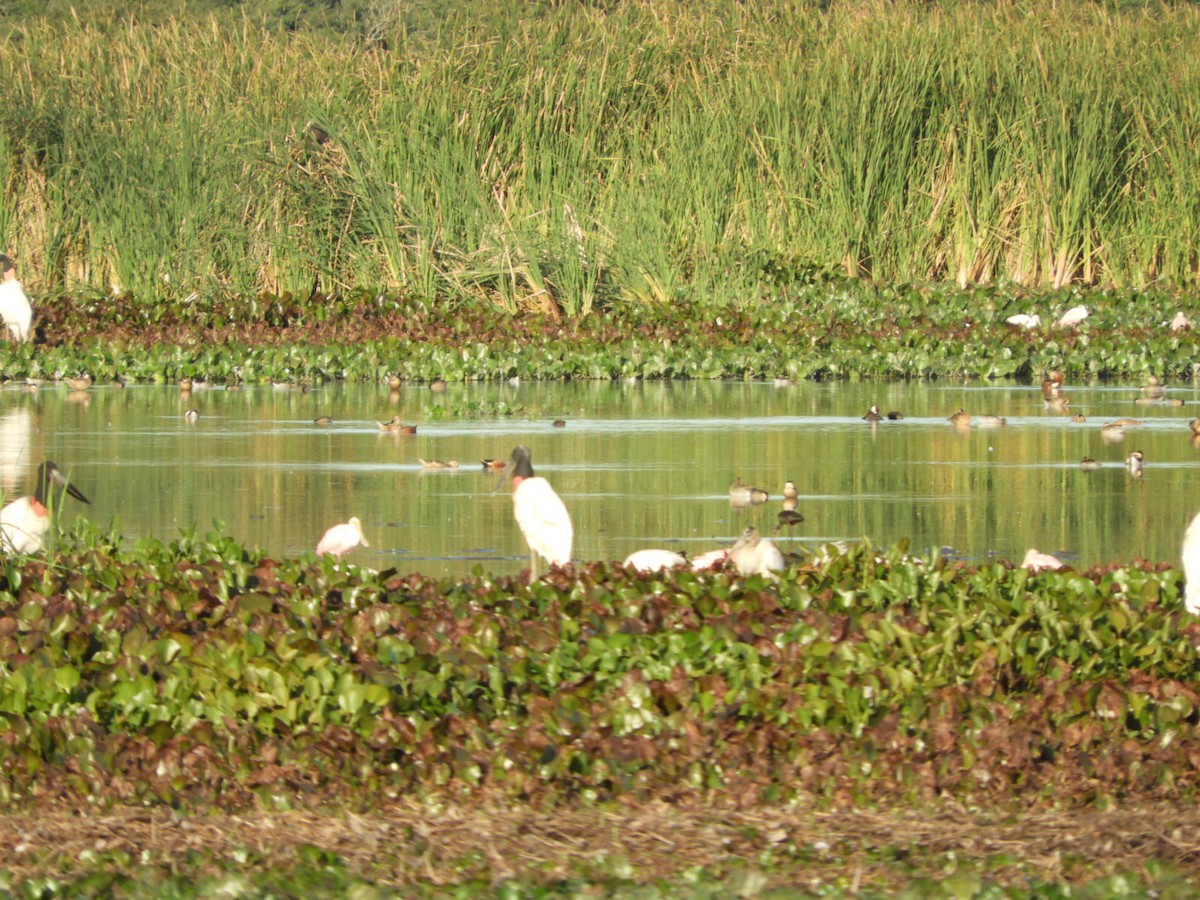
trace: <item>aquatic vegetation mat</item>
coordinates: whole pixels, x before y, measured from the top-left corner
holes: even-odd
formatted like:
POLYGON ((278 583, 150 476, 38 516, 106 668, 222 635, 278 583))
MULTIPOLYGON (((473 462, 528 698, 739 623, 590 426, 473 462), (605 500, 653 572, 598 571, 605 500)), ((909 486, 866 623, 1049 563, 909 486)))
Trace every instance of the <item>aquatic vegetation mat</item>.
MULTIPOLYGON (((1188 814, 1200 780, 1200 696, 1195 687, 1200 624, 1181 609, 1179 573, 1167 567, 1133 564, 1033 574, 1000 562, 973 568, 895 548, 858 547, 792 562, 779 581, 686 571, 644 576, 602 563, 555 571, 535 584, 485 574, 456 582, 337 566, 329 559, 276 560, 213 533, 121 549, 118 538, 81 525, 46 559, 7 559, 0 577, 0 809, 14 814, 3 827, 31 827, 22 814, 82 811, 132 827, 126 807, 143 807, 154 829, 171 830, 159 817, 209 815, 286 823, 323 809, 360 837, 391 834, 390 816, 422 813, 444 826, 487 810, 525 836, 540 834, 539 816, 706 816, 744 832, 727 854, 762 868, 768 881, 799 859, 820 869, 830 853, 852 868, 865 857, 833 832, 837 813, 858 815, 860 825, 901 807, 961 823, 938 836, 915 824, 881 827, 902 862, 920 845, 921 875, 968 850, 984 874, 995 871, 989 836, 968 847, 964 821, 1038 833, 1037 816, 1080 816, 1100 830, 1109 809, 1162 810, 1153 829, 1120 833, 1111 845, 1192 871, 1197 834, 1188 814)), ((505 856, 498 862, 468 823, 479 853, 458 880, 535 877, 505 856)), ((1020 876, 1086 879, 1070 871, 1069 841, 1040 862, 1021 857, 1020 876)), ((622 881, 649 864, 638 861, 599 873, 622 881)), ((321 850, 351 861, 355 852, 334 840, 321 850)), ((568 869, 538 870, 539 883, 576 875, 568 869)), ((386 878, 418 878, 411 859, 386 878)), ((553 849, 567 831, 542 839, 553 849)))

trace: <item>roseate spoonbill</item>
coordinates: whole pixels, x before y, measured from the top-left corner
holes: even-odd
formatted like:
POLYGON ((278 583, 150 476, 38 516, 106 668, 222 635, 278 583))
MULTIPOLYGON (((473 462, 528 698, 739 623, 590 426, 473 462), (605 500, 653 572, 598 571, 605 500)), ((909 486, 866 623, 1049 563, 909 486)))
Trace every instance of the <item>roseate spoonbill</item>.
POLYGON ((737 568, 740 574, 744 576, 755 574, 772 575, 773 571, 785 569, 785 565, 782 554, 773 542, 763 537, 755 526, 748 526, 729 552, 729 558, 737 568))
POLYGON ((677 552, 663 549, 644 549, 632 553, 623 561, 622 565, 644 573, 654 572, 687 565, 687 559, 677 552))
POLYGON ((370 546, 362 531, 361 522, 357 517, 351 517, 347 523, 337 524, 327 530, 316 547, 317 555, 334 554, 339 564, 344 554, 360 545, 366 547, 370 546))
POLYGON ((530 563, 531 579, 537 579, 537 557, 541 556, 551 565, 564 565, 569 562, 573 538, 573 528, 570 516, 562 500, 544 478, 534 475, 529 448, 520 444, 512 452, 508 467, 511 471, 515 518, 530 548, 530 563))
POLYGON ((6 255, 0 253, 0 316, 9 330, 11 337, 18 341, 26 341, 31 337, 32 307, 17 277, 13 260, 6 255))
POLYGON ((769 499, 769 493, 765 490, 742 482, 739 475, 729 489, 730 501, 732 505, 741 507, 764 503, 769 499))
POLYGON ((53 487, 57 486, 73 497, 85 503, 91 503, 62 473, 52 461, 46 461, 39 466, 37 472, 37 483, 34 495, 21 497, 9 503, 0 510, 0 546, 14 552, 28 554, 40 551, 43 545, 43 538, 51 526, 50 509, 56 505, 51 493, 53 487))
POLYGON ((1035 549, 1030 548, 1027 552, 1020 567, 1035 572, 1045 569, 1057 570, 1063 568, 1063 563, 1058 559, 1052 555, 1039 552, 1035 549))

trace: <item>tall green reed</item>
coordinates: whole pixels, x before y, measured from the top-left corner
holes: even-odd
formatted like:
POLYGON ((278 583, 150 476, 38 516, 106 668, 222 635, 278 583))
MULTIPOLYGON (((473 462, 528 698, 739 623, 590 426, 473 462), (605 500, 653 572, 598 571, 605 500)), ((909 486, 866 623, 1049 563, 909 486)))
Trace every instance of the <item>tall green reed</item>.
POLYGON ((1190 51, 1200 37, 1200 13, 1188 6, 1113 13, 1079 2, 1041 8, 872 2, 822 8, 800 4, 750 10, 729 0, 706 8, 654 0, 606 9, 506 5, 502 15, 466 7, 424 38, 397 36, 390 51, 206 20, 96 28, 29 22, 0 51, 0 72, 15 103, 0 119, 1 235, 22 257, 34 289, 107 292, 114 287, 153 297, 324 291, 374 286, 430 300, 468 300, 577 316, 615 302, 753 302, 778 290, 777 272, 800 265, 887 280, 1017 281, 1049 289, 1070 283, 1195 284, 1200 266, 1200 176, 1194 163, 1200 131, 1200 63, 1190 51))

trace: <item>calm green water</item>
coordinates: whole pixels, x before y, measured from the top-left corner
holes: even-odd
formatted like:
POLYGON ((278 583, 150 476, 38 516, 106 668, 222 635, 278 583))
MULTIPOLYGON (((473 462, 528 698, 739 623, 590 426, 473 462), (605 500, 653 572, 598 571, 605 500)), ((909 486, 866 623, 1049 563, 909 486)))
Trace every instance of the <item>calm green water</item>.
POLYGON ((29 491, 37 462, 53 458, 93 501, 90 507, 68 501, 67 516, 80 513, 131 538, 146 535, 169 541, 193 525, 203 534, 219 519, 230 536, 276 555, 296 556, 312 550, 326 527, 357 514, 372 545, 348 557, 359 564, 440 575, 467 574, 477 565, 497 574, 518 572, 528 553, 513 519, 509 489, 481 470, 479 459, 507 456, 518 442, 531 446, 535 467, 561 494, 576 524, 576 560, 619 559, 640 547, 669 546, 695 555, 729 541, 748 523, 773 528, 783 481, 796 481, 805 522, 778 538, 786 550, 866 537, 880 546, 908 537, 914 549, 937 547, 976 561, 994 554, 1019 560, 1029 546, 1060 554, 1077 565, 1147 559, 1175 563, 1183 530, 1200 505, 1199 456, 1187 425, 1200 398, 1192 387, 1171 390, 1185 407, 1135 407, 1136 387, 1067 387, 1073 410, 1088 416, 1083 425, 1045 409, 1037 386, 803 384, 780 388, 764 383, 589 383, 451 386, 443 395, 412 385, 391 399, 385 387, 331 386, 306 393, 259 388, 196 391, 185 401, 173 387, 96 387, 82 395, 58 386, 0 392, 0 479, 6 494, 29 491), (1006 429, 957 431, 944 418, 958 408, 1008 417, 1006 429), (735 475, 772 493, 767 505, 732 509, 727 490, 735 475), (502 402, 525 409, 525 415, 495 418, 461 417, 453 410, 502 402), (1117 443, 1103 441, 1099 424, 1126 415, 1144 420, 1117 443), (905 412, 905 420, 870 425, 860 418, 871 403, 905 412), (395 415, 420 427, 415 436, 385 435, 375 423, 395 415), (1131 449, 1142 449, 1147 459, 1144 478, 1130 478, 1122 462, 1131 449), (460 460, 457 472, 424 472, 417 457, 460 460), (1077 465, 1085 454, 1103 463, 1102 470, 1086 474, 1077 465), (188 425, 181 414, 192 406, 200 420, 188 425), (333 425, 314 425, 317 415, 332 415, 333 425))

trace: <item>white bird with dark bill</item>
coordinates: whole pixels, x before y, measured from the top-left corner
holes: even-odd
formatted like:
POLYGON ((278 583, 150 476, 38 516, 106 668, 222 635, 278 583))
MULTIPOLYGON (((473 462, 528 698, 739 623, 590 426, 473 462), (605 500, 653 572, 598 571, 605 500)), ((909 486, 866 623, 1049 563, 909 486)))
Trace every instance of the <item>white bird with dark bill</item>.
POLYGON ((371 547, 363 533, 360 519, 356 517, 351 517, 348 522, 333 526, 326 531, 317 546, 316 551, 317 555, 334 554, 339 563, 346 553, 358 546, 371 547))
POLYGON ((20 282, 17 280, 14 263, 8 255, 0 254, 0 316, 9 330, 10 336, 17 341, 27 341, 31 336, 32 308, 20 282))
POLYGON ((535 475, 531 463, 530 449, 520 444, 512 452, 509 464, 513 486, 514 516, 530 548, 530 579, 537 579, 537 557, 541 556, 551 565, 566 565, 570 560, 573 538, 573 528, 570 516, 562 500, 544 478, 535 475))
POLYGON ((53 487, 57 486, 73 497, 85 503, 91 503, 62 473, 52 461, 45 461, 38 467, 35 494, 21 497, 0 508, 0 545, 4 550, 24 554, 36 553, 42 549, 44 538, 51 526, 51 509, 55 509, 61 503, 62 497, 55 498, 51 493, 53 487))

